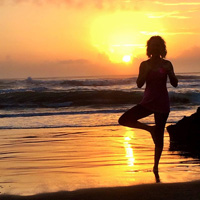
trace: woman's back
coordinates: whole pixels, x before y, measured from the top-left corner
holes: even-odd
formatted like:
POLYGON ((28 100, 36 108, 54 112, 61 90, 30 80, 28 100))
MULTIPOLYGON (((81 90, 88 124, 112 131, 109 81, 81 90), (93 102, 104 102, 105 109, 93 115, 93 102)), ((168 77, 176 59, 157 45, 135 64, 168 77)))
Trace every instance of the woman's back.
MULTIPOLYGON (((140 104, 152 111, 156 112, 160 112, 165 113, 169 112, 169 98, 167 89, 166 85, 167 81, 167 72, 163 65, 165 65, 167 61, 163 60, 162 61, 156 68, 152 68, 151 66, 151 69, 148 74, 146 80, 146 86, 143 98, 140 104)), ((146 60, 146 65, 150 65, 150 60, 146 60)))

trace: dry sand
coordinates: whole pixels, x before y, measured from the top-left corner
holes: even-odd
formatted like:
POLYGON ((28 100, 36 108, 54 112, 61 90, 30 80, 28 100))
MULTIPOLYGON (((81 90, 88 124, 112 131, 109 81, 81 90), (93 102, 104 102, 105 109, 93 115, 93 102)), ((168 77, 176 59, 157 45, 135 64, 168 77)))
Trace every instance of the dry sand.
POLYGON ((195 182, 177 183, 146 184, 140 185, 124 187, 102 188, 85 189, 73 191, 64 191, 53 193, 40 194, 31 196, 17 196, 1 195, 0 200, 103 200, 130 200, 128 199, 135 200, 170 200, 174 199, 179 200, 200 200, 200 181, 193 181, 195 182))

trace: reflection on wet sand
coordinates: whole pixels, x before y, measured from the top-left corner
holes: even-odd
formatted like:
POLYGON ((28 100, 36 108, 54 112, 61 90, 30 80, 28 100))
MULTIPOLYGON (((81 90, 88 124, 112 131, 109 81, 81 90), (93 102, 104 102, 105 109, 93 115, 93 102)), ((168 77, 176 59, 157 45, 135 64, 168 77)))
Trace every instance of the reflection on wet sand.
MULTIPOLYGON (((134 167, 134 163, 135 161, 133 148, 131 142, 130 144, 131 140, 137 139, 135 137, 135 133, 133 129, 127 128, 126 127, 126 131, 124 137, 124 146, 126 154, 125 157, 126 155, 127 161, 127 165, 131 167, 134 167)), ((153 172, 155 176, 155 179, 156 183, 160 183, 160 179, 159 172, 157 171, 155 172, 153 172)))
POLYGON ((152 170, 154 155, 154 145, 150 135, 145 131, 114 126, 112 127, 99 127, 84 129, 86 128, 70 128, 27 130, 9 130, 1 131, 0 149, 1 147, 0 161, 1 183, 0 193, 7 193, 27 195, 45 192, 51 192, 65 190, 69 191, 84 188, 125 186, 149 183, 155 183, 160 181, 159 175, 160 175, 162 183, 190 181, 200 179, 200 161, 190 158, 180 157, 177 153, 168 151, 169 145, 169 138, 167 132, 165 135, 165 144, 163 153, 160 164, 160 174, 153 174, 152 170))
POLYGON ((133 139, 134 139, 134 131, 128 128, 127 129, 126 133, 125 131, 124 140, 124 146, 126 154, 127 162, 128 166, 134 166, 134 160, 135 162, 134 154, 132 146, 129 142, 130 141, 133 139))

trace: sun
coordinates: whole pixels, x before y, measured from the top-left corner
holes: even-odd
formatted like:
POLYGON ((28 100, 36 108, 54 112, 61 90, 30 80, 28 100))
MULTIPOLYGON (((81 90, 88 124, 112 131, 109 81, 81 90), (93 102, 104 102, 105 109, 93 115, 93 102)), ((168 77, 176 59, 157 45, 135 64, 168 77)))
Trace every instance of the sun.
POLYGON ((125 57, 124 55, 122 59, 123 61, 123 62, 127 63, 131 61, 131 56, 129 55, 125 55, 125 57))
POLYGON ((120 11, 120 10, 114 13, 108 13, 104 15, 100 15, 93 19, 90 25, 90 41, 93 46, 101 53, 107 55, 109 59, 112 63, 124 63, 122 62, 128 63, 133 60, 133 54, 135 58, 145 54, 146 46, 146 41, 149 39, 150 35, 156 26, 158 30, 162 30, 162 23, 160 23, 156 17, 153 21, 149 17, 142 12, 120 11))

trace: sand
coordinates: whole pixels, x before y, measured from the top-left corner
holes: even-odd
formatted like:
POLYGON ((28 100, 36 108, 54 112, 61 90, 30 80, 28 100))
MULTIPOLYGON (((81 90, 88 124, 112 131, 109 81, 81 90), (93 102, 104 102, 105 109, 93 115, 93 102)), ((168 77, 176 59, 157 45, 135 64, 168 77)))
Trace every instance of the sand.
POLYGON ((101 199, 108 200, 127 200, 131 199, 144 200, 167 200, 171 199, 182 200, 196 200, 200 199, 200 181, 193 181, 195 182, 180 183, 150 184, 146 184, 133 186, 123 187, 101 188, 85 189, 73 191, 64 191, 53 193, 46 193, 30 196, 17 196, 1 195, 0 200, 103 200, 101 199))
MULTIPOLYGON (((177 197, 183 194, 183 190, 185 194, 183 199, 192 194, 197 195, 196 191, 197 185, 199 188, 199 182, 179 184, 174 183, 200 180, 200 160, 187 157, 180 156, 178 152, 169 152, 169 138, 167 133, 165 133, 165 145, 160 164, 160 184, 155 184, 155 177, 152 171, 153 163, 153 143, 150 136, 144 131, 138 131, 118 126, 116 127, 74 128, 47 129, 29 130, 1 130, 1 136, 0 145, 1 149, 0 160, 0 169, 1 173, 0 186, 0 194, 22 195, 18 199, 38 199, 40 195, 29 197, 30 195, 43 194, 41 199, 103 199, 105 195, 109 199, 117 199, 116 196, 120 199, 143 199, 139 196, 149 199, 156 199, 157 196, 169 196, 169 200, 174 195, 177 197), (47 192, 49 197, 44 197, 47 192), (66 192, 57 192, 59 191, 68 191, 66 192)), ((18 197, 12 197, 0 196, 0 199, 16 199, 18 197)))

